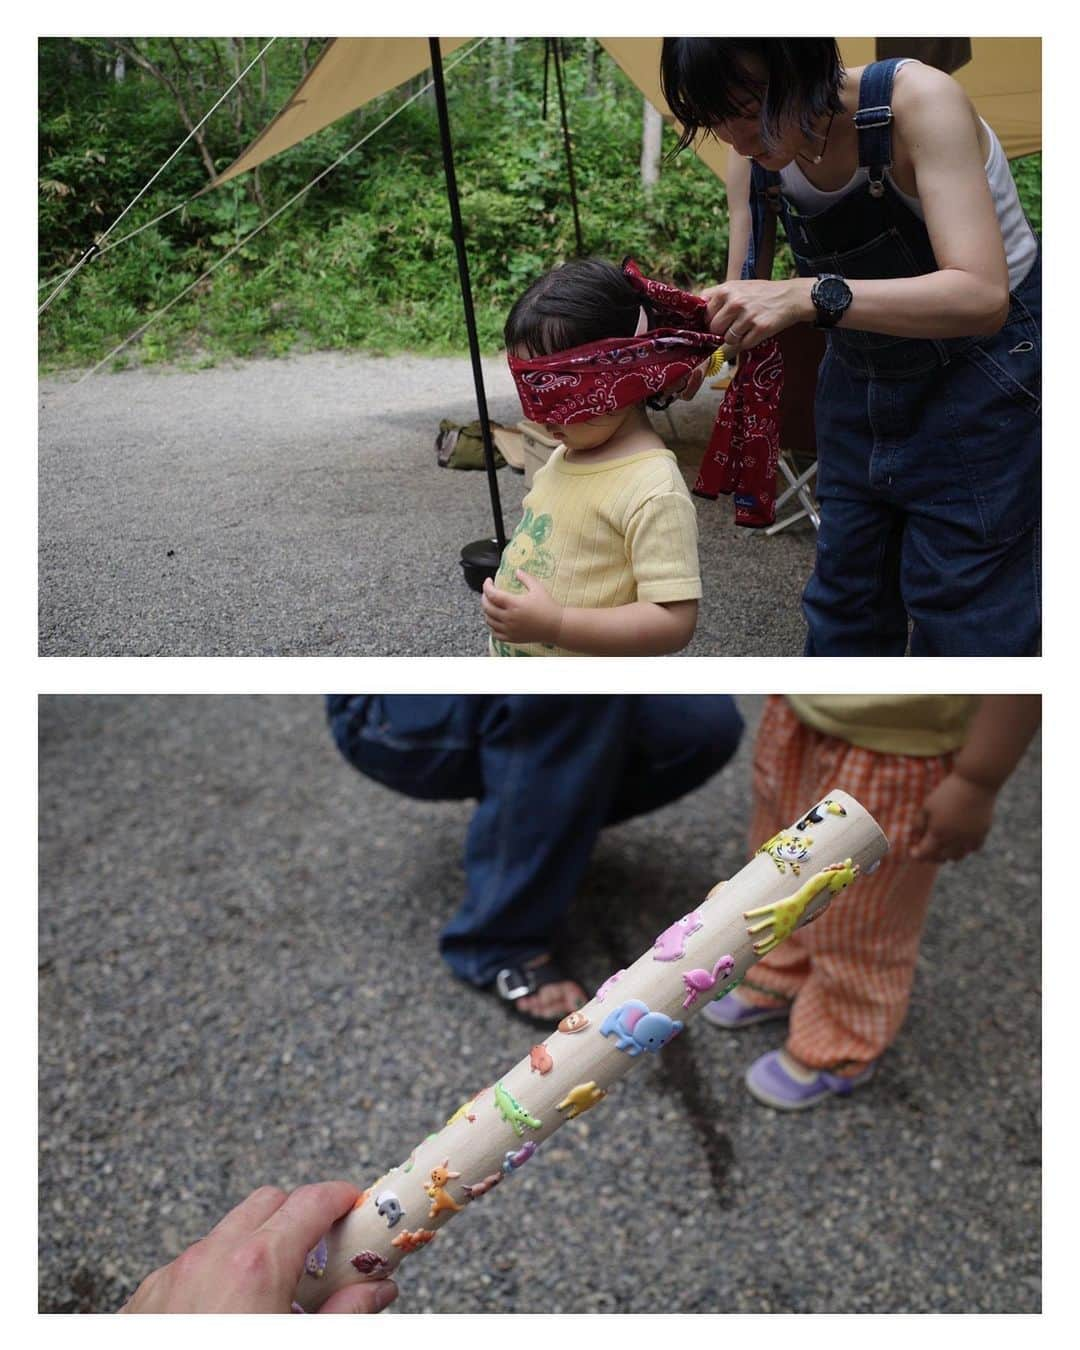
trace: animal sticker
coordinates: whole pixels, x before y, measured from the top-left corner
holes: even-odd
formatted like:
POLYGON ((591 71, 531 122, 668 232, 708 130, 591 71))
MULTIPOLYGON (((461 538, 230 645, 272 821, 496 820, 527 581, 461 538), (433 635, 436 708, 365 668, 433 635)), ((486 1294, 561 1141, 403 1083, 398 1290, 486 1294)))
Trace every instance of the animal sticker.
POLYGON ((703 969, 693 969, 682 974, 686 995, 682 1006, 686 1009, 690 1008, 700 994, 712 990, 719 981, 728 979, 735 971, 735 960, 729 953, 720 957, 710 972, 703 969))
POLYGON ((793 933, 803 920, 806 910, 814 899, 823 893, 827 893, 825 904, 820 906, 811 919, 819 917, 833 897, 846 889, 859 875, 859 868, 850 858, 841 863, 834 864, 813 876, 788 898, 744 913, 744 918, 760 920, 747 930, 750 935, 765 932, 766 936, 753 943, 755 952, 763 957, 793 933))
POLYGON ((476 1097, 463 1103, 457 1109, 446 1121, 446 1125, 450 1125, 463 1118, 467 1119, 469 1123, 474 1123, 476 1119, 476 1114, 469 1109, 475 1105, 476 1097))
POLYGON ((599 988, 596 992, 594 996, 597 1001, 603 1001, 610 990, 626 972, 625 969, 620 969, 608 977, 599 988))
POLYGON ((565 1098, 557 1104, 557 1109, 566 1112, 566 1119, 573 1119, 590 1109, 607 1095, 605 1090, 599 1088, 594 1081, 579 1084, 572 1088, 565 1098))
POLYGON ((544 1076, 551 1071, 554 1062, 550 1053, 543 1044, 538 1044, 531 1047, 530 1054, 530 1068, 532 1072, 536 1072, 544 1076))
POLYGON ((454 1201, 445 1187, 448 1180, 459 1178, 461 1173, 449 1170, 448 1160, 432 1169, 430 1183, 423 1188, 432 1201, 428 1218, 433 1219, 444 1211, 459 1212, 463 1207, 454 1201))
POLYGON ((693 911, 680 919, 663 931, 655 940, 653 946, 653 955, 655 960, 664 961, 672 961, 684 956, 687 939, 703 927, 703 921, 698 911, 693 911))
POLYGON ((406 1253, 413 1252, 433 1240, 436 1234, 433 1230, 418 1229, 411 1232, 406 1230, 393 1239, 391 1245, 400 1249, 406 1253))
POLYGON ((480 1182, 469 1184, 463 1184, 463 1190, 468 1200, 471 1201, 480 1198, 501 1181, 504 1173, 500 1171, 483 1178, 480 1182))
POLYGON ((405 1213, 396 1194, 388 1189, 380 1192, 374 1197, 378 1214, 387 1219, 387 1225, 390 1230, 404 1217, 405 1213))
POLYGON ((809 811, 805 817, 798 821, 795 827, 798 831, 802 832, 806 830, 810 824, 819 824, 823 822, 825 813, 841 817, 847 815, 846 809, 840 804, 830 799, 825 799, 809 811))
POLYGON ((370 1278, 379 1278, 390 1270, 390 1263, 378 1254, 369 1250, 365 1250, 351 1258, 350 1262, 362 1276, 370 1278))
POLYGON ((683 1023, 657 1011, 651 1011, 644 1002, 634 999, 626 1002, 608 1014, 601 1026, 601 1035, 616 1037, 616 1048, 634 1057, 645 1051, 656 1053, 683 1029, 683 1023))
POLYGON ((306 1273, 316 1278, 322 1278, 325 1273, 328 1257, 328 1250, 325 1236, 318 1243, 306 1256, 304 1268, 306 1273))
POLYGON ((517 1150, 509 1150, 505 1153, 503 1162, 501 1166, 504 1175, 508 1175, 522 1166, 533 1156, 538 1146, 534 1140, 527 1141, 517 1150))
POLYGON ((525 1128, 538 1129, 542 1128, 542 1121, 528 1113, 526 1109, 518 1103, 501 1082, 495 1084, 495 1104, 498 1111, 518 1136, 523 1135, 525 1128))
POLYGON ((558 1023, 557 1030, 565 1034, 575 1034, 585 1029, 589 1024, 589 1020, 582 1011, 573 1011, 568 1014, 558 1023))
POLYGON ((766 854, 771 857, 781 874, 785 874, 789 865, 794 876, 800 875, 801 865, 808 859, 810 846, 814 843, 810 836, 799 837, 780 832, 768 840, 757 850, 757 854, 766 854))

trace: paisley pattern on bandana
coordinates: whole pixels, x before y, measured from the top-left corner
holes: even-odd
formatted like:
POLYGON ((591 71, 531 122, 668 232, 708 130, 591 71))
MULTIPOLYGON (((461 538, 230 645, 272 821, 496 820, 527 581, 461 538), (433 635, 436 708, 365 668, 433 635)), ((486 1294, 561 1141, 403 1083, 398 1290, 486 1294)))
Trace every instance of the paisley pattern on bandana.
POLYGON ((722 338, 678 329, 655 329, 638 338, 606 339, 544 357, 525 359, 508 357, 525 417, 537 422, 564 426, 620 410, 677 385, 722 345, 722 338))
POLYGON ((741 355, 738 372, 721 404, 693 492, 700 496, 715 498, 720 493, 735 494, 736 524, 759 529, 772 524, 775 518, 776 476, 779 457, 780 402, 783 386, 783 363, 778 341, 771 338, 741 355))

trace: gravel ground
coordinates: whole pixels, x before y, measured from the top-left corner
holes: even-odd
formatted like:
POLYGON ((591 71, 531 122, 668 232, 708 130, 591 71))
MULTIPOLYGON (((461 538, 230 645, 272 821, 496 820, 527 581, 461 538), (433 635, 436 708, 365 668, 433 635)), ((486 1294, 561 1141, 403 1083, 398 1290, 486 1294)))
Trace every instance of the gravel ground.
MULTIPOLYGON (((177 1253, 255 1186, 345 1175, 364 1185, 443 1120, 468 1092, 525 1053, 531 1033, 488 999, 457 986, 436 958, 436 936, 462 886, 459 857, 468 805, 407 802, 359 777, 336 755, 315 697, 46 697, 41 705, 40 1008, 40 1308, 50 1311, 111 1311, 149 1270, 177 1253)), ((931 914, 909 1021, 874 1083, 852 1099, 789 1118, 756 1105, 740 1082, 745 1064, 779 1039, 774 1025, 725 1034, 698 1021, 655 1062, 640 1065, 600 1112, 559 1132, 515 1184, 453 1226, 453 1252, 438 1245, 403 1266, 398 1312, 1037 1312, 1040 1308, 1040 1140, 1039 751, 1034 747, 1006 789, 984 854, 943 872, 931 914), (706 1221, 690 1220, 705 1197, 706 1221)), ((605 833, 576 913, 576 969, 590 987, 639 954, 672 916, 741 864, 748 810, 750 733, 733 765, 682 803, 605 833)), ((741 699, 752 732, 761 700, 741 699)))
MULTIPOLYGON (((439 470, 432 446, 441 417, 464 422, 476 416, 470 364, 467 360, 316 354, 188 372, 156 369, 97 376, 77 388, 72 376, 40 384, 39 648, 42 655, 483 655, 487 648, 476 595, 463 582, 458 560, 462 545, 493 533, 489 493, 483 473, 439 470)), ((799 598, 813 561, 814 536, 806 521, 771 539, 734 527, 730 500, 698 501, 705 600, 689 655, 799 655, 804 641, 799 598)), ((691 404, 679 404, 656 423, 693 478, 714 414, 717 394, 707 391, 691 404)), ((512 426, 521 415, 504 360, 492 358, 484 366, 491 417, 512 426)), ((504 468, 498 476, 508 534, 519 517, 524 478, 504 468)))

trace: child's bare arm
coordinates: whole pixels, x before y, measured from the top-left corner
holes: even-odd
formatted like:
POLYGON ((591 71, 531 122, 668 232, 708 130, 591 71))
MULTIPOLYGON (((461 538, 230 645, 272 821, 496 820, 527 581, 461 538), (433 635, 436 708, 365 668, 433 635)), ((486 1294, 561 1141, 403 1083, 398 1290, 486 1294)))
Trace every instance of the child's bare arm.
POLYGON ((983 695, 971 724, 967 741, 955 757, 952 770, 924 803, 923 833, 910 852, 918 861, 937 862, 957 860, 980 848, 991 825, 997 794, 1015 769, 1035 733, 1041 718, 1041 699, 1036 695, 983 695))
POLYGON ((539 581, 521 570, 516 575, 526 589, 523 595, 498 590, 486 581, 481 605, 486 620, 496 638, 516 645, 544 641, 584 655, 610 656, 661 655, 679 651, 691 640, 696 624, 698 601, 688 600, 663 604, 641 601, 606 609, 564 608, 556 603, 539 581))
POLYGON ((572 651, 588 655, 607 656, 650 656, 672 654, 681 650, 689 643, 695 630, 698 608, 698 600, 686 600, 663 604, 641 601, 608 609, 563 609, 558 644, 572 651))

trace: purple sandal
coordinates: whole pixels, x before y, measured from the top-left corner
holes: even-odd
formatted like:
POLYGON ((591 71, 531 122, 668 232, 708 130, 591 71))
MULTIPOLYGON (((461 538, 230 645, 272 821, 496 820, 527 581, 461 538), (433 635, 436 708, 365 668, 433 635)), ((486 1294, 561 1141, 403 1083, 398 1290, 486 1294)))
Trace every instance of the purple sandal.
POLYGON ((806 1109, 831 1096, 849 1096, 854 1089, 870 1081, 876 1069, 876 1062, 872 1062, 859 1074, 846 1077, 821 1069, 808 1082, 792 1076, 784 1065, 781 1051, 774 1050, 758 1058, 746 1072, 745 1079, 749 1091, 760 1102, 777 1110, 790 1111, 806 1109))
POLYGON ((788 1019, 790 1012, 790 1005, 786 1004, 778 1007, 762 1007, 747 1003, 741 999, 732 991, 709 1003, 702 1011, 702 1016, 714 1025, 727 1029, 735 1029, 761 1022, 788 1019))

